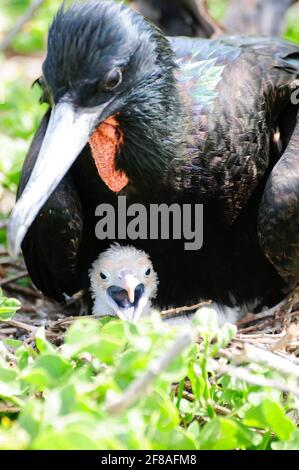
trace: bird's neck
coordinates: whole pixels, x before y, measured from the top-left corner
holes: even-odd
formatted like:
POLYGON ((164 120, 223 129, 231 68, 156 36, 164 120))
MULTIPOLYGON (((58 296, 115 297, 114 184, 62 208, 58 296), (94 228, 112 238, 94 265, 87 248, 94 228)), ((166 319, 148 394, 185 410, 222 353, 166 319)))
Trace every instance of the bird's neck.
POLYGON ((101 125, 90 139, 90 143, 94 160, 101 178, 112 191, 118 192, 125 188, 134 192, 152 195, 153 183, 157 193, 168 192, 170 183, 174 186, 172 192, 176 191, 178 183, 177 178, 171 178, 173 173, 179 174, 179 169, 173 170, 182 160, 185 136, 182 99, 176 76, 177 66, 175 65, 173 52, 167 39, 156 33, 152 40, 157 43, 155 51, 156 55, 155 72, 149 71, 149 75, 134 83, 128 102, 118 114, 101 125))
POLYGON ((148 192, 152 194, 152 189, 154 184, 156 191, 169 189, 169 177, 171 169, 175 162, 182 153, 183 142, 184 140, 182 109, 179 94, 177 88, 171 83, 168 90, 163 90, 164 94, 163 98, 160 103, 151 103, 150 99, 134 113, 134 116, 124 113, 117 117, 124 134, 124 138, 122 150, 118 155, 116 163, 118 169, 124 170, 130 182, 129 187, 144 194, 148 192))

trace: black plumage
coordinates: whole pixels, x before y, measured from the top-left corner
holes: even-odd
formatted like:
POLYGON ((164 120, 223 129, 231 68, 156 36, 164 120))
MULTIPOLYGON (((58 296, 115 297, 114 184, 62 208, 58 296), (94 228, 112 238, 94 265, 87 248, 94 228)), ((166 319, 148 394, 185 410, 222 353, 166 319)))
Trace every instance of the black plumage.
POLYGON ((166 35, 175 36, 181 35, 194 37, 195 36, 208 38, 213 34, 218 27, 215 21, 210 18, 203 3, 196 0, 134 0, 130 3, 147 18, 160 28, 166 35), (202 14, 202 10, 204 10, 204 15, 202 14))
POLYGON ((51 120, 48 111, 34 139, 23 169, 16 208, 10 223, 10 243, 16 250, 31 223, 22 245, 27 266, 34 282, 45 294, 60 301, 82 288, 88 288, 88 268, 99 253, 108 247, 109 243, 97 240, 94 231, 96 222, 95 207, 104 201, 116 205, 117 197, 99 177, 87 140, 100 123, 115 115, 123 135, 123 143, 116 158, 116 165, 129 177, 129 183, 121 193, 127 195, 128 203, 140 202, 147 206, 152 203, 202 203, 204 207, 204 245, 200 251, 185 251, 181 240, 128 240, 149 253, 160 280, 157 305, 180 305, 206 298, 231 306, 238 304, 274 305, 297 283, 299 271, 299 182, 297 105, 293 98, 299 72, 299 47, 276 39, 233 37, 212 40, 179 38, 166 39, 162 33, 127 7, 109 2, 89 2, 60 10, 50 27, 47 56, 43 68, 43 93, 52 108, 51 120), (107 85, 111 70, 121 70, 122 82, 112 91, 107 85), (64 133, 58 146, 58 134, 69 128, 72 134, 64 133), (74 140, 78 152, 70 152, 74 140), (77 120, 83 124, 74 131, 77 120))

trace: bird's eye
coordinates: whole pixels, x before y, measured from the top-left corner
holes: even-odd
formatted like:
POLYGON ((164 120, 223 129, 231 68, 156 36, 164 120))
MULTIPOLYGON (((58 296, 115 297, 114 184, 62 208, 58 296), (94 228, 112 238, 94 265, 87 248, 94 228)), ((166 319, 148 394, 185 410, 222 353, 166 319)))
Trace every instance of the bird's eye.
POLYGON ((151 272, 151 268, 147 268, 147 269, 145 273, 146 276, 149 276, 151 272))
POLYGON ((106 280, 107 279, 107 275, 105 273, 101 272, 100 273, 100 277, 104 280, 106 280))
POLYGON ((115 89, 121 84, 122 80, 122 73, 120 69, 119 68, 115 68, 108 72, 107 74, 104 81, 104 88, 109 91, 111 91, 115 89))

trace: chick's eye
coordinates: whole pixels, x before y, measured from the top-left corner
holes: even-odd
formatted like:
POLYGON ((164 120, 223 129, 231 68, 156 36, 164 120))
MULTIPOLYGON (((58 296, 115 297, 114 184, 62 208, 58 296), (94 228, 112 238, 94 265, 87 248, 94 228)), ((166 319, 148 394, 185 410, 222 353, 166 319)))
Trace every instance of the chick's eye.
POLYGON ((100 272, 100 277, 104 280, 108 279, 107 278, 107 275, 102 272, 100 272))
POLYGON ((122 80, 122 73, 120 69, 119 68, 115 68, 108 72, 107 74, 104 81, 104 88, 109 91, 111 91, 115 89, 121 84, 122 80))
POLYGON ((145 273, 146 276, 149 276, 151 272, 151 270, 152 269, 148 268, 145 273))

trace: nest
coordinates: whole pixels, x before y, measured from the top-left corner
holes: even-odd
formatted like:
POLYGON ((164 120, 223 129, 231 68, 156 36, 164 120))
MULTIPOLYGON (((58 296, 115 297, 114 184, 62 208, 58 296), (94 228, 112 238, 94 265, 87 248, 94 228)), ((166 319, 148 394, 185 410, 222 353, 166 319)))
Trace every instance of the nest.
MULTIPOLYGON (((7 297, 14 297, 21 301, 22 306, 13 319, 0 323, 0 340, 8 338, 20 339, 28 342, 33 341, 36 329, 41 326, 45 327, 48 339, 56 344, 61 344, 66 328, 79 316, 84 316, 84 304, 81 294, 61 305, 45 297, 32 285, 22 259, 15 261, 10 258, 7 252, 3 251, 0 254, 0 286, 7 297)), ((248 313, 243 319, 238 322, 238 332, 227 350, 227 355, 239 356, 246 345, 270 352, 274 352, 280 356, 288 359, 294 363, 299 365, 299 289, 275 309, 271 309, 258 314, 248 313)), ((201 303, 190 307, 183 307, 162 312, 162 316, 169 317, 198 308, 205 303, 201 303)))

